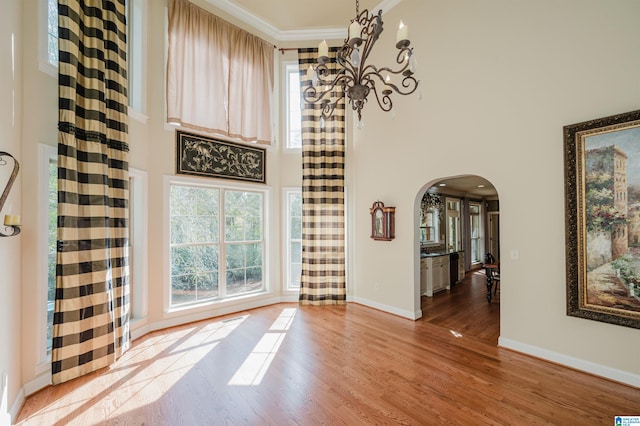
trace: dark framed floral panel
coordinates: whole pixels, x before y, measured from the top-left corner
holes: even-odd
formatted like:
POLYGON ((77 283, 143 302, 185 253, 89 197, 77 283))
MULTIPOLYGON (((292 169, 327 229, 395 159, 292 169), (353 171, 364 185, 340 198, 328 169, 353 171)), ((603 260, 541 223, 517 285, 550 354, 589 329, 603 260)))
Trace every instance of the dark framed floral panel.
POLYGON ((262 183, 266 183, 266 148, 245 145, 176 130, 176 174, 182 174, 195 175, 214 178, 221 178, 262 183))
POLYGON ((565 186, 567 278, 567 315, 640 329, 640 110, 570 125, 564 127, 565 186))

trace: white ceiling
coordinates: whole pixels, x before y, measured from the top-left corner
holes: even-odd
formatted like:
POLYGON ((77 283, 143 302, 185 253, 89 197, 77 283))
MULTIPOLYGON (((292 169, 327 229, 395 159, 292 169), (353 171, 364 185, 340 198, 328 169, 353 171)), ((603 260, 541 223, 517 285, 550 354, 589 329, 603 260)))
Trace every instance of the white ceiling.
MULTIPOLYGON (((344 38, 350 21, 355 17, 356 5, 356 0, 210 0, 206 0, 210 3, 277 40, 298 40, 344 38)), ((373 13, 381 9, 385 14, 402 0, 360 0, 360 12, 366 9, 373 13)))
POLYGON ((436 182, 429 192, 444 193, 455 195, 492 199, 497 199, 498 194, 494 186, 487 180, 479 176, 470 175, 460 177, 445 179, 436 182), (446 186, 440 186, 440 184, 444 184, 446 186))

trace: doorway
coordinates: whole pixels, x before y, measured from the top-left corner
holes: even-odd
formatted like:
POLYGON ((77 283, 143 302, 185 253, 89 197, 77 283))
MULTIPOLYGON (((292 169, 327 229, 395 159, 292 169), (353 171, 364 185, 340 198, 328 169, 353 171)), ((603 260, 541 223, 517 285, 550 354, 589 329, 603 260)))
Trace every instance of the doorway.
POLYGON ((496 344, 499 331, 500 298, 498 293, 488 302, 486 295, 486 276, 483 266, 485 255, 490 253, 499 260, 500 246, 499 219, 499 200, 497 190, 487 179, 473 174, 439 179, 424 185, 417 195, 419 236, 418 242, 420 257, 420 277, 418 284, 423 320, 450 329, 452 333, 467 334, 496 344), (449 261, 450 276, 449 282, 441 283, 442 275, 431 276, 430 266, 442 264, 434 259, 449 261))

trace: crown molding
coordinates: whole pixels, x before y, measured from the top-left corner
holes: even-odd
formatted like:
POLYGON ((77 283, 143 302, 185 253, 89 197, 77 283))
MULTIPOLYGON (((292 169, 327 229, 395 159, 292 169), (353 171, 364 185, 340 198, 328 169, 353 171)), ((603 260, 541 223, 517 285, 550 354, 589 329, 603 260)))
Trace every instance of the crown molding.
MULTIPOLYGON (((335 28, 300 30, 280 30, 268 22, 252 14, 228 0, 206 0, 212 5, 231 15, 245 23, 278 41, 294 41, 332 39, 344 39, 347 35, 347 29, 346 22, 344 28, 335 28)), ((379 9, 386 13, 400 3, 403 0, 384 0, 371 12, 376 13, 379 9)))

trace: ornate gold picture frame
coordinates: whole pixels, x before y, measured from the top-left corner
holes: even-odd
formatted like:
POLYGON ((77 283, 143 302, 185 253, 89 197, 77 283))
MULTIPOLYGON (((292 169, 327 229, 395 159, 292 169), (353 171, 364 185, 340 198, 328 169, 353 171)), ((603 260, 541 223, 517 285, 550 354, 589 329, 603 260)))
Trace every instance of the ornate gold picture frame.
POLYGON ((640 110, 593 120, 564 127, 565 187, 567 278, 567 315, 640 329, 640 110))

